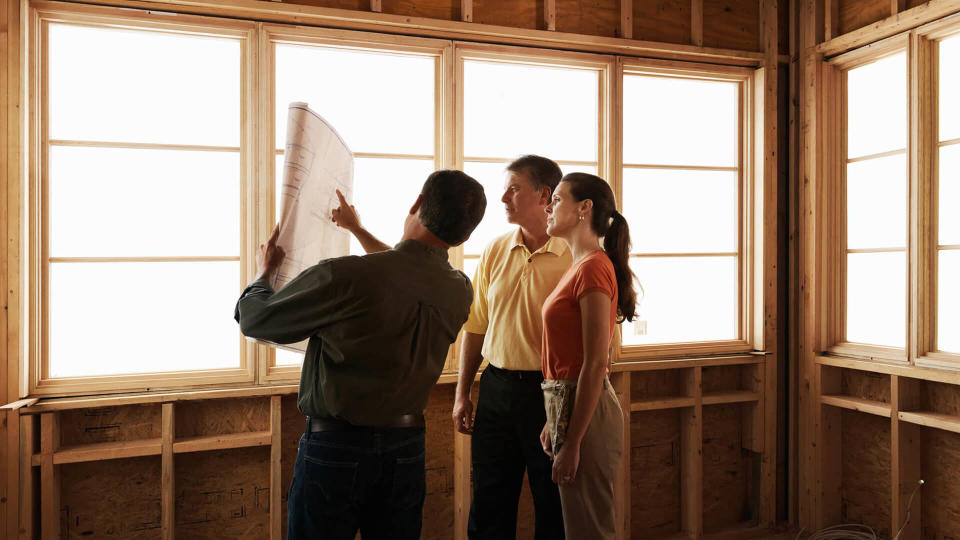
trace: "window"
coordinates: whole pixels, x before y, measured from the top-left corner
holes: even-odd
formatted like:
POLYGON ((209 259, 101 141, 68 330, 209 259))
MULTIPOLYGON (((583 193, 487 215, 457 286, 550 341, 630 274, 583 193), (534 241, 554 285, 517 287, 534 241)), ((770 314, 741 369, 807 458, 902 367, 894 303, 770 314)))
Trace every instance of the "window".
POLYGON ((937 238, 938 278, 937 307, 937 349, 944 352, 960 353, 960 217, 955 209, 960 208, 960 98, 960 35, 955 35, 939 42, 939 91, 938 184, 939 217, 937 238))
POLYGON ((846 71, 846 161, 845 172, 846 227, 844 255, 846 267, 846 299, 845 342, 902 348, 906 346, 906 293, 907 170, 906 151, 907 144, 906 52, 899 52, 846 71))
POLYGON ((462 162, 464 171, 482 183, 485 189, 488 205, 484 219, 463 247, 464 272, 472 278, 482 250, 492 239, 516 228, 507 222, 500 199, 503 195, 505 167, 514 159, 526 154, 541 155, 557 162, 563 173, 582 172, 597 174, 600 167, 601 120, 603 103, 600 97, 605 89, 609 63, 602 58, 573 55, 536 57, 522 56, 505 48, 484 51, 458 48, 458 61, 462 64, 463 89, 462 162))
POLYGON ((623 142, 622 199, 623 213, 630 225, 632 242, 631 265, 643 289, 638 308, 639 319, 623 325, 622 341, 625 346, 659 346, 721 341, 743 348, 742 338, 744 243, 742 202, 744 192, 742 163, 741 120, 745 74, 724 76, 651 69, 640 66, 626 66, 623 78, 623 142))
POLYGON ((85 388, 110 388, 117 375, 147 381, 169 380, 173 372, 191 372, 185 379, 252 380, 251 374, 230 309, 244 278, 241 262, 245 237, 241 204, 245 183, 243 129, 247 30, 190 26, 189 19, 177 24, 134 25, 114 20, 80 24, 47 13, 39 18, 45 40, 40 45, 46 70, 35 83, 48 98, 38 117, 44 144, 36 148, 43 198, 33 201, 44 220, 32 249, 38 270, 39 323, 33 328, 31 371, 39 389, 83 384, 85 388))
MULTIPOLYGON (((365 227, 378 238, 391 246, 400 240, 407 211, 416 199, 427 176, 442 165, 437 149, 438 133, 437 93, 442 45, 382 51, 330 40, 313 41, 306 34, 298 37, 279 35, 273 40, 275 66, 274 109, 276 168, 274 179, 275 215, 279 216, 284 147, 286 134, 287 108, 291 102, 304 102, 333 125, 355 155, 353 199, 365 227)), ((276 366, 300 365, 303 354, 275 348, 276 366)), ((365 253, 359 243, 351 237, 350 254, 365 253)))

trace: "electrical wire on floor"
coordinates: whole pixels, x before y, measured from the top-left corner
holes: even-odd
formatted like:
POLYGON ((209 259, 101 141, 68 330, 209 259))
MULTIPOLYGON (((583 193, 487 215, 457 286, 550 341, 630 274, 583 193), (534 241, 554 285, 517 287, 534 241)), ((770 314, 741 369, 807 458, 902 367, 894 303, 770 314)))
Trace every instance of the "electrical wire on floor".
MULTIPOLYGON (((859 524, 842 524, 825 528, 809 536, 804 540, 878 540, 876 532, 868 526, 859 524)), ((910 523, 912 503, 919 489, 924 484, 924 480, 920 479, 917 483, 908 500, 907 509, 905 519, 903 524, 892 540, 898 540, 909 522, 910 523)), ((805 529, 801 529, 794 540, 799 540, 805 529)))

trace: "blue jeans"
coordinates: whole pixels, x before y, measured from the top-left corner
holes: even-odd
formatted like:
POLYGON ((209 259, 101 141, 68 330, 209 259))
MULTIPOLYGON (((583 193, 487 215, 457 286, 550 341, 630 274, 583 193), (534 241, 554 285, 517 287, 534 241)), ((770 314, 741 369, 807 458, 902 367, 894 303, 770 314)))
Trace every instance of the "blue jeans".
POLYGON ((287 540, 310 539, 354 540, 358 528, 364 540, 388 539, 393 540, 416 539, 420 537, 425 489, 425 430, 421 427, 406 428, 359 428, 355 430, 306 433, 300 439, 293 480, 288 495, 287 540))

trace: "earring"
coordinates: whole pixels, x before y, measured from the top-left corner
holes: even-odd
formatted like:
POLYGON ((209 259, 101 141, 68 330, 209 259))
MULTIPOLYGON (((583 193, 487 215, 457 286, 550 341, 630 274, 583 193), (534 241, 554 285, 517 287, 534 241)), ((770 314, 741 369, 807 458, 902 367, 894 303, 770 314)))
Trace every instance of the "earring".
POLYGON ((582 222, 583 220, 584 215, 583 217, 583 215, 579 215, 579 220, 577 221, 582 222))

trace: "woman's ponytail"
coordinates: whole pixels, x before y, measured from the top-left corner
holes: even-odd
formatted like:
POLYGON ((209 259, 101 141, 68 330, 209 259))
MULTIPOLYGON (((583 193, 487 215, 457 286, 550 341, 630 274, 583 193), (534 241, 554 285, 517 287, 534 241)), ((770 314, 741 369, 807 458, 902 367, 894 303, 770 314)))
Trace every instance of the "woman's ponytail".
POLYGON ((636 317, 637 294, 633 286, 635 277, 629 265, 629 257, 631 246, 629 227, 625 217, 617 211, 612 210, 610 225, 604 237, 603 242, 604 250, 612 262, 616 274, 618 291, 618 322, 631 321, 636 317))

